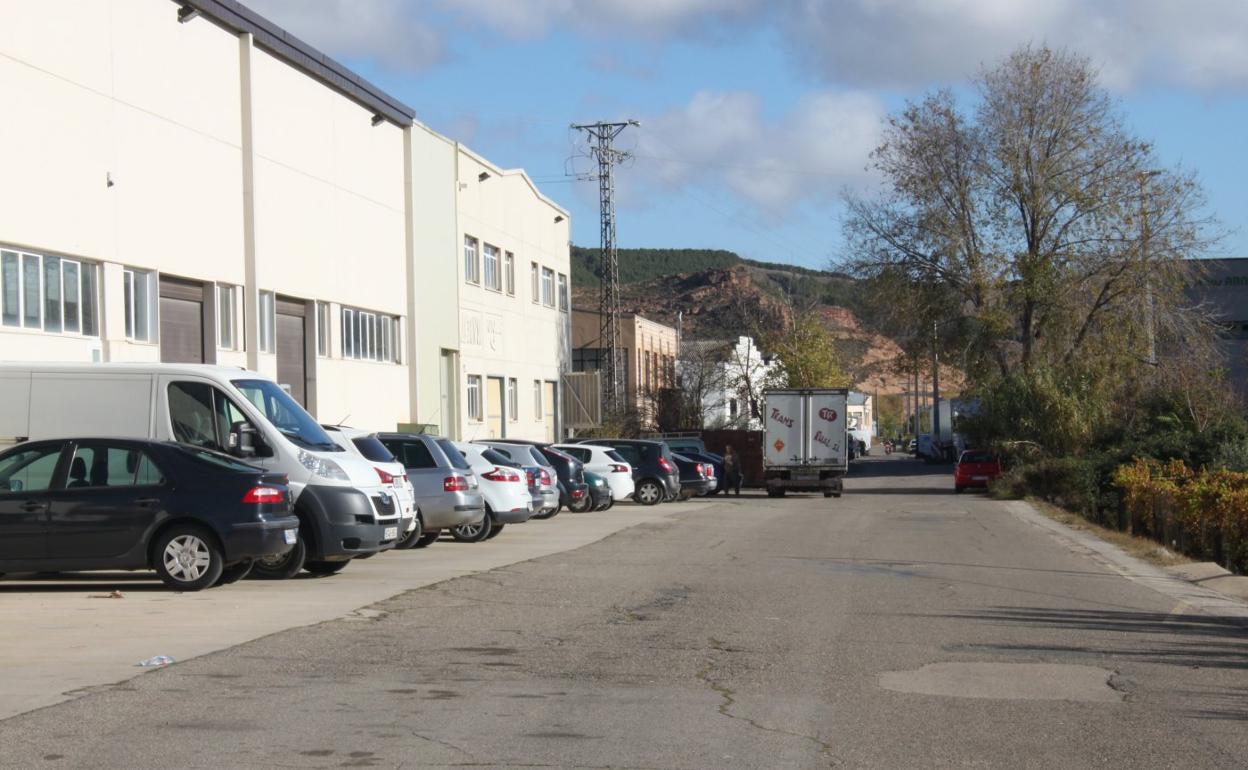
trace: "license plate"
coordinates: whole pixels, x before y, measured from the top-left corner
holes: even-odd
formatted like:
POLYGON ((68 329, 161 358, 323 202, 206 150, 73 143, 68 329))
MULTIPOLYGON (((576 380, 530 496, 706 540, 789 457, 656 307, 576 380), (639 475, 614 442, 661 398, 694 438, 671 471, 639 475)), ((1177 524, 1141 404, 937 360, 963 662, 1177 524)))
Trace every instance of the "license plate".
POLYGON ((398 533, 398 526, 394 527, 389 527, 385 528, 383 535, 383 540, 392 540, 397 539, 398 533))
POLYGON ((984 475, 971 476, 973 481, 987 481, 988 477, 984 475))
POLYGON ((284 542, 287 544, 292 545, 297 542, 297 529, 289 529, 283 531, 284 542))

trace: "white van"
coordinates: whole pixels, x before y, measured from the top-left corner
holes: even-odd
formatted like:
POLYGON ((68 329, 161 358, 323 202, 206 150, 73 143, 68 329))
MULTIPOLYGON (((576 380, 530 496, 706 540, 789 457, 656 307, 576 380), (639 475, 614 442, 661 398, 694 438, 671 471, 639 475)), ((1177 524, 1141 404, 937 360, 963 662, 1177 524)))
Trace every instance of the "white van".
POLYGON ((68 364, 0 363, 0 447, 28 440, 82 437, 117 437, 168 440, 227 452, 256 465, 287 475, 300 525, 297 546, 284 556, 256 563, 251 574, 272 579, 292 577, 302 569, 322 575, 340 571, 351 558, 391 548, 409 523, 390 490, 382 486, 373 465, 339 447, 304 409, 272 380, 245 369, 208 365, 182 364, 68 364))

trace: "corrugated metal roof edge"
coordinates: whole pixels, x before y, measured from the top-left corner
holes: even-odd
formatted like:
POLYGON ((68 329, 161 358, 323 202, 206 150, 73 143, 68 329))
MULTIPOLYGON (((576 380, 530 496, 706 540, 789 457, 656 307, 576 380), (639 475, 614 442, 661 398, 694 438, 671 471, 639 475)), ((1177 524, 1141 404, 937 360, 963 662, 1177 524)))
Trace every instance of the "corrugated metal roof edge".
POLYGON ((251 33, 258 46, 304 72, 401 128, 411 126, 415 116, 415 111, 340 63, 235 0, 172 0, 175 5, 194 9, 224 27, 238 33, 251 33))

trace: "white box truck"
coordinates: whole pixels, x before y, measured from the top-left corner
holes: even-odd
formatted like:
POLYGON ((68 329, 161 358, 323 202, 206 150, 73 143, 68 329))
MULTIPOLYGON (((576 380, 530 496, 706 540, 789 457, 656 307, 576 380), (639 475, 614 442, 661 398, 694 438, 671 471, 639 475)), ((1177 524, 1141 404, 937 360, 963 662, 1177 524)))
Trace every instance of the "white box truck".
POLYGON ((764 473, 769 496, 781 497, 788 491, 821 491, 825 497, 839 497, 842 491, 842 479, 848 468, 847 448, 846 409, 848 389, 778 389, 765 391, 764 473))
POLYGON ((188 364, 76 364, 0 363, 0 447, 28 440, 119 437, 174 441, 228 453, 251 464, 287 475, 300 523, 297 546, 282 557, 256 563, 251 574, 268 578, 290 578, 303 569, 320 574, 336 573, 351 559, 391 548, 411 520, 369 462, 341 449, 309 414, 278 385, 262 375, 239 368, 188 364))

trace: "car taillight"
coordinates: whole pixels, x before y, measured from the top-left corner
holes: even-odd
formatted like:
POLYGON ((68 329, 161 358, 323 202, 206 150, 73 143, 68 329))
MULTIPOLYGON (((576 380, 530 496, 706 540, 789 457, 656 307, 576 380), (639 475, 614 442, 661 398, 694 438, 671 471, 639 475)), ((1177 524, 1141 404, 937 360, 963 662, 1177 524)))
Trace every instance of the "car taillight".
POLYGON ((618 464, 613 464, 611 467, 611 471, 614 473, 628 473, 629 469, 626 465, 618 464))
POLYGON ((283 502, 285 498, 284 491, 278 488, 266 486, 255 486, 246 492, 242 500, 243 504, 278 504, 283 502))
POLYGON ((382 484, 386 484, 390 485, 394 484, 396 480, 395 476, 378 467, 374 467, 382 484))
POLYGON ((671 464, 666 458, 660 457, 658 461, 659 466, 665 474, 671 474, 675 472, 674 468, 671 464))
POLYGON ((552 486, 551 478, 548 471, 543 468, 540 472, 540 481, 542 486, 552 486))
POLYGON ((537 478, 536 473, 530 469, 526 469, 525 473, 526 475, 526 481, 529 486, 535 485, 537 478))
POLYGON ((572 499, 579 499, 585 495, 586 490, 580 488, 572 490, 571 495, 572 499))
POLYGON ((469 487, 467 479, 463 476, 455 475, 444 478, 444 491, 449 492, 461 492, 468 491, 469 487))
POLYGON ((482 478, 497 482, 519 482, 520 478, 519 473, 499 467, 495 467, 489 472, 482 474, 482 478))

